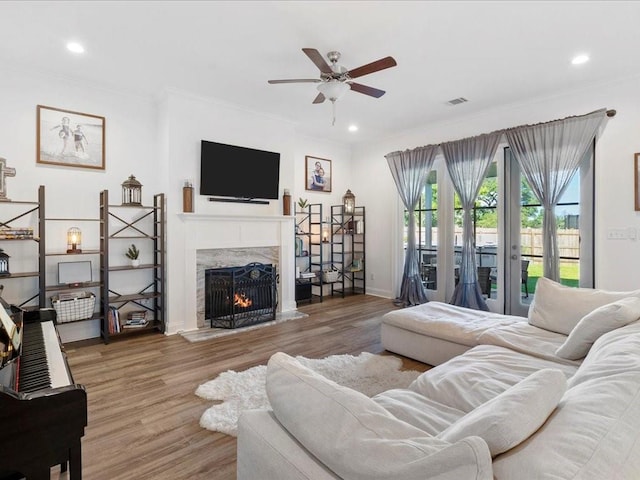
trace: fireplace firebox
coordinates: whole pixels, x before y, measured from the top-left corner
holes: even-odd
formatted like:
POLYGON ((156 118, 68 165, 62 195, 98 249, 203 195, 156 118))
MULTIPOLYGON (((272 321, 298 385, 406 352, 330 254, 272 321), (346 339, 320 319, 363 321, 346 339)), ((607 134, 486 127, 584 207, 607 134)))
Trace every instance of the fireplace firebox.
POLYGON ((205 319, 210 320, 211 328, 238 328, 273 320, 275 319, 277 304, 277 277, 274 265, 251 263, 244 266, 209 269, 205 270, 205 319))

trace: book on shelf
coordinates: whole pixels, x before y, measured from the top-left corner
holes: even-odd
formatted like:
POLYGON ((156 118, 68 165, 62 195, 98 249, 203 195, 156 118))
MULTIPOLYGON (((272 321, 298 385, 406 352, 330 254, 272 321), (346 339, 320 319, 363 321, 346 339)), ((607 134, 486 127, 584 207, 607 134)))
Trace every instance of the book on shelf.
POLYGON ((129 321, 128 321, 122 326, 124 329, 139 328, 145 327, 150 323, 146 320, 141 322, 129 323, 129 321))
POLYGON ((127 320, 124 321, 122 327, 125 328, 139 328, 147 326, 149 323, 146 317, 146 310, 139 310, 135 311, 131 311, 127 313, 127 320))
POLYGON ((142 310, 140 311, 133 311, 129 312, 127 316, 128 320, 144 320, 146 317, 146 311, 142 310))
POLYGON ((33 231, 33 227, 15 228, 2 227, 0 230, 0 239, 6 239, 4 240, 15 239, 34 239, 33 231))
POLYGON ((118 308, 111 306, 108 309, 107 317, 108 321, 108 330, 110 334, 121 333, 121 327, 118 308))

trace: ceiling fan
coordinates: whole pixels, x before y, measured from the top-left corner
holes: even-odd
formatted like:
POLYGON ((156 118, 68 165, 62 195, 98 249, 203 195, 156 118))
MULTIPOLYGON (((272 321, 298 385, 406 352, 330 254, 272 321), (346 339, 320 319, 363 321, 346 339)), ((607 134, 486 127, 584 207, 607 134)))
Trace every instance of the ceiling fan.
POLYGON ((311 48, 303 48, 302 50, 320 70, 320 78, 310 79, 295 79, 269 80, 268 84, 301 83, 318 83, 318 94, 312 103, 317 104, 322 103, 328 98, 335 106, 335 102, 349 90, 378 98, 385 94, 385 91, 358 83, 354 82, 353 79, 398 65, 392 57, 388 56, 357 68, 350 70, 337 63, 341 55, 338 51, 332 51, 327 54, 330 64, 325 60, 318 50, 311 48))

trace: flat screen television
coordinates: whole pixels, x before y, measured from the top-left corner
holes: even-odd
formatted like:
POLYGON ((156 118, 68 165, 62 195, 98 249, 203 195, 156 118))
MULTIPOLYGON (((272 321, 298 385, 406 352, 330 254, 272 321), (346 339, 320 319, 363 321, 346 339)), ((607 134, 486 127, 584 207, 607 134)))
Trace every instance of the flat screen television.
POLYGON ((272 152, 202 140, 201 145, 201 161, 200 194, 218 197, 231 197, 237 199, 279 199, 279 176, 280 154, 272 152))

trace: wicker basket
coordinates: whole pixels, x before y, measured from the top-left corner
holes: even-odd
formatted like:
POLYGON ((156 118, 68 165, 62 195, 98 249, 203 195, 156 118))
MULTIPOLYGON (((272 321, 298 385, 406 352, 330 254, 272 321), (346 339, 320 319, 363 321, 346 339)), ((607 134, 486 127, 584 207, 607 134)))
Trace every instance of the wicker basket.
POLYGON ((77 321, 91 318, 94 312, 96 298, 95 294, 88 292, 73 293, 73 296, 61 295, 56 295, 51 298, 52 306, 56 312, 57 322, 62 323, 77 321))
POLYGON ((326 270, 322 271, 322 281, 325 283, 332 283, 337 281, 338 280, 339 272, 336 268, 331 270, 326 270))

